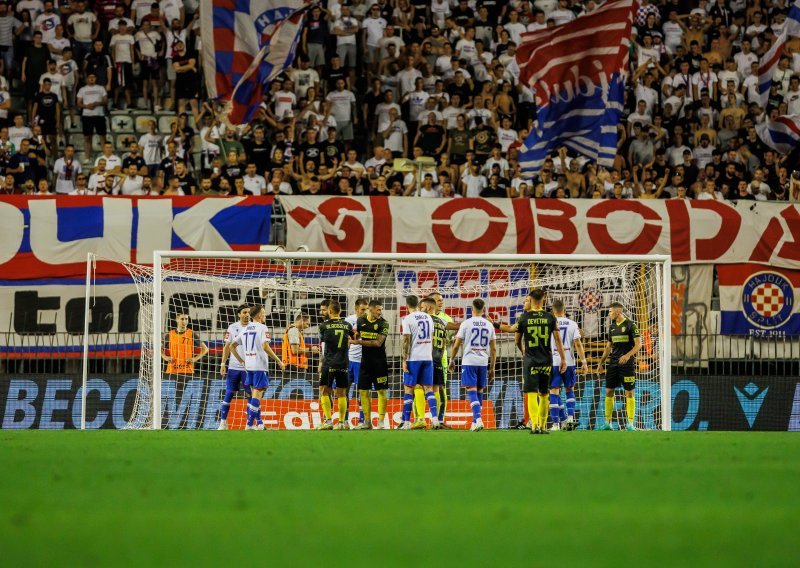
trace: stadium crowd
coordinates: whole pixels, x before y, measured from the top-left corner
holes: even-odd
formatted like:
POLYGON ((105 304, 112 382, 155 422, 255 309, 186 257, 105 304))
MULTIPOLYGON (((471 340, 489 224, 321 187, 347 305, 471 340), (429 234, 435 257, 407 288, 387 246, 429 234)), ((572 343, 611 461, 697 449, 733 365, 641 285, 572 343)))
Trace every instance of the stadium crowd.
POLYGON ((328 0, 309 11, 294 66, 271 84, 261 109, 250 124, 234 127, 220 120, 220 109, 204 97, 198 0, 25 0, 0 3, 0 192, 5 194, 220 195, 274 194, 415 195, 432 198, 476 197, 653 198, 800 201, 798 150, 783 156, 761 143, 753 126, 773 114, 800 114, 800 37, 789 38, 764 109, 757 103, 758 63, 784 26, 789 0, 643 0, 634 20, 625 116, 620 124, 618 154, 613 168, 605 169, 561 147, 533 180, 519 174, 518 151, 535 118, 532 91, 519 82, 515 54, 523 33, 565 23, 599 7, 597 0, 351 0, 350 4, 328 0))

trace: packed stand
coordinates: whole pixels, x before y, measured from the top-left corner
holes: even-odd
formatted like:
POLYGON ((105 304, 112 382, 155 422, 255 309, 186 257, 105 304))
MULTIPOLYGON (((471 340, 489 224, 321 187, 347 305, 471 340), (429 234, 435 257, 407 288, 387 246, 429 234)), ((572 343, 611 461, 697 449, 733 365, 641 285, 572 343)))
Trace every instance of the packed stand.
POLYGON ((204 95, 198 0, 57 1, 25 0, 0 4, 0 161, 3 194, 219 195, 289 194, 421 196, 431 198, 484 197, 628 199, 800 200, 798 152, 781 156, 761 143, 753 126, 774 114, 800 114, 800 37, 791 38, 777 70, 766 110, 757 105, 758 63, 784 25, 789 2, 644 0, 635 18, 625 116, 619 127, 618 154, 613 169, 602 168, 561 147, 533 180, 521 177, 518 160, 521 145, 535 119, 532 91, 519 82, 515 53, 524 33, 565 23, 599 7, 597 1, 547 0, 429 0, 327 1, 309 11, 294 66, 271 84, 261 109, 250 125, 230 126, 204 95))

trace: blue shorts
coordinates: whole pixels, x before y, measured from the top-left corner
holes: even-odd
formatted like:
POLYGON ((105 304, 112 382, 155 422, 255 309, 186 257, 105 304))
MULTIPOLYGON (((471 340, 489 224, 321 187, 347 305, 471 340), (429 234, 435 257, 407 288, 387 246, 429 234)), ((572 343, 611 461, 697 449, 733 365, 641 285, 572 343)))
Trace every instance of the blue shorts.
POLYGON ((552 378, 550 387, 555 388, 560 388, 562 385, 567 388, 571 388, 575 385, 577 377, 576 376, 576 370, 575 366, 568 366, 563 376, 558 369, 560 368, 554 365, 552 378))
POLYGON ((348 369, 348 375, 350 383, 357 385, 358 383, 358 379, 360 370, 361 362, 349 362, 348 369))
POLYGON ((233 369, 228 369, 226 377, 226 390, 236 392, 245 388, 247 372, 245 370, 233 369))
POLYGON ((461 383, 463 387, 476 387, 480 389, 485 388, 487 381, 487 375, 488 367, 484 366, 462 366, 461 377, 461 383))
POLYGON ((407 365, 410 373, 404 373, 403 378, 403 382, 404 386, 413 387, 417 385, 429 386, 433 386, 433 365, 432 361, 408 361, 407 365))
POLYGON ((247 371, 246 375, 245 384, 249 386, 254 389, 266 389, 269 384, 269 377, 267 371, 247 371))

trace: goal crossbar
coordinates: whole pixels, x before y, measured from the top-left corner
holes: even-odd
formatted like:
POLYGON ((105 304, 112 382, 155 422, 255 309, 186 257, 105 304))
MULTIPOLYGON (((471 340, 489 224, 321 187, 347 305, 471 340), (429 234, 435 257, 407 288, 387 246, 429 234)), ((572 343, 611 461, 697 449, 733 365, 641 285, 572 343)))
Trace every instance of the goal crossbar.
MULTIPOLYGON (((327 261, 363 263, 378 262, 441 262, 526 263, 538 262, 576 264, 656 263, 661 265, 661 313, 659 319, 659 345, 662 430, 671 431, 671 383, 670 379, 671 335, 668 327, 670 303, 671 257, 667 255, 590 255, 584 254, 562 255, 544 254, 534 255, 497 254, 400 253, 333 253, 329 252, 231 251, 179 251, 159 250, 153 252, 154 297, 159 297, 163 263, 165 259, 215 258, 220 259, 257 259, 277 261, 327 261)), ((161 350, 156 347, 153 351, 153 363, 154 375, 152 397, 153 417, 161 417, 161 350)), ((162 344, 162 307, 160 302, 154 302, 153 313, 154 347, 162 344)), ((161 420, 153 420, 153 429, 161 429, 161 420)))

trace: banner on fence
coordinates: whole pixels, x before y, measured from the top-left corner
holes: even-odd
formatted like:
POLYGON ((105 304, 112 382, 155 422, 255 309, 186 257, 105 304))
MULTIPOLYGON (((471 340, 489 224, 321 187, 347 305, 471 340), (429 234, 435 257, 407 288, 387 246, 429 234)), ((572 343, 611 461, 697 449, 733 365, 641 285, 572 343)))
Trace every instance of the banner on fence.
MULTIPOLYGON (((795 377, 753 377, 706 376, 699 378, 677 378, 672 386, 672 426, 674 430, 765 430, 800 431, 800 381, 795 377)), ((0 382, 0 429, 73 429, 81 426, 82 379, 77 376, 13 375, 0 382)), ((179 390, 165 381, 162 392, 163 428, 217 429, 219 410, 225 391, 225 380, 214 374, 194 380, 179 390)), ((284 382, 272 381, 262 404, 262 417, 268 427, 282 429, 310 429, 322 422, 322 413, 317 400, 316 380, 296 379, 284 382)), ((121 375, 91 376, 87 382, 87 429, 124 428, 130 421, 138 385, 137 377, 121 375)), ((495 380, 487 389, 484 407, 484 420, 499 428, 510 428, 522 417, 523 403, 519 381, 495 380)), ((576 418, 579 429, 598 428, 604 423, 604 380, 593 377, 581 382, 577 390, 576 418)), ((651 429, 656 427, 655 417, 660 405, 660 392, 657 385, 645 386, 637 384, 636 397, 640 404, 637 411, 643 427, 651 429)), ((457 427, 466 427, 471 421, 471 414, 457 380, 449 384, 448 422, 457 427)), ((390 394, 389 418, 394 425, 398 424, 401 410, 398 390, 390 394)), ((236 398, 229 419, 233 427, 240 427, 243 417, 242 401, 236 398)), ((624 404, 619 396, 616 405, 617 416, 624 415, 624 404)), ((352 405, 351 416, 356 417, 357 413, 352 405)))
POLYGON ((695 361, 698 366, 708 366, 709 342, 711 334, 711 304, 714 276, 714 265, 672 265, 671 297, 671 317, 670 326, 672 337, 672 358, 682 361, 695 361))
MULTIPOLYGON (((45 353, 70 357, 82 357, 85 307, 85 278, 65 278, 45 280, 0 280, 0 313, 8 318, 0 346, 0 352, 11 358, 33 358, 45 353)), ((162 288, 162 311, 165 325, 172 325, 176 310, 188 311, 192 330, 213 349, 218 347, 227 328, 236 318, 236 309, 241 305, 263 305, 267 313, 267 325, 273 328, 273 335, 280 339, 291 314, 301 311, 312 316, 312 322, 316 322, 320 298, 304 293, 293 293, 285 289, 285 281, 280 278, 285 268, 276 265, 274 282, 265 282, 266 268, 262 274, 232 280, 221 286, 202 281, 167 281, 162 288)), ((136 286, 130 277, 100 277, 95 280, 90 291, 90 350, 94 356, 112 357, 138 357, 141 333, 144 329, 140 311, 140 299, 136 286)), ((361 269, 352 266, 335 271, 311 269, 307 267, 295 270, 294 278, 303 280, 307 285, 322 289, 358 289, 362 276, 361 269)), ((342 295, 334 297, 346 306, 352 306, 355 298, 342 295)))
MULTIPOLYGON (((91 252, 112 261, 151 264, 153 250, 258 250, 260 246, 269 242, 272 201, 272 196, 215 198, 194 196, 157 198, 74 196, 49 197, 5 196, 0 199, 0 274, 7 279, 57 278, 85 275, 87 253, 91 252)), ((124 274, 124 268, 115 263, 101 263, 97 267, 98 274, 124 274)))
POLYGON ((796 305, 800 288, 800 271, 752 264, 737 264, 733 265, 718 266, 721 319, 721 334, 733 335, 776 336, 791 336, 800 334, 800 314, 796 305))
POLYGON ((288 224, 287 249, 294 250, 305 245, 312 251, 397 253, 526 254, 670 254, 675 264, 700 263, 704 264, 750 262, 800 269, 800 209, 795 204, 672 200, 594 200, 411 199, 402 197, 282 196, 288 224))

